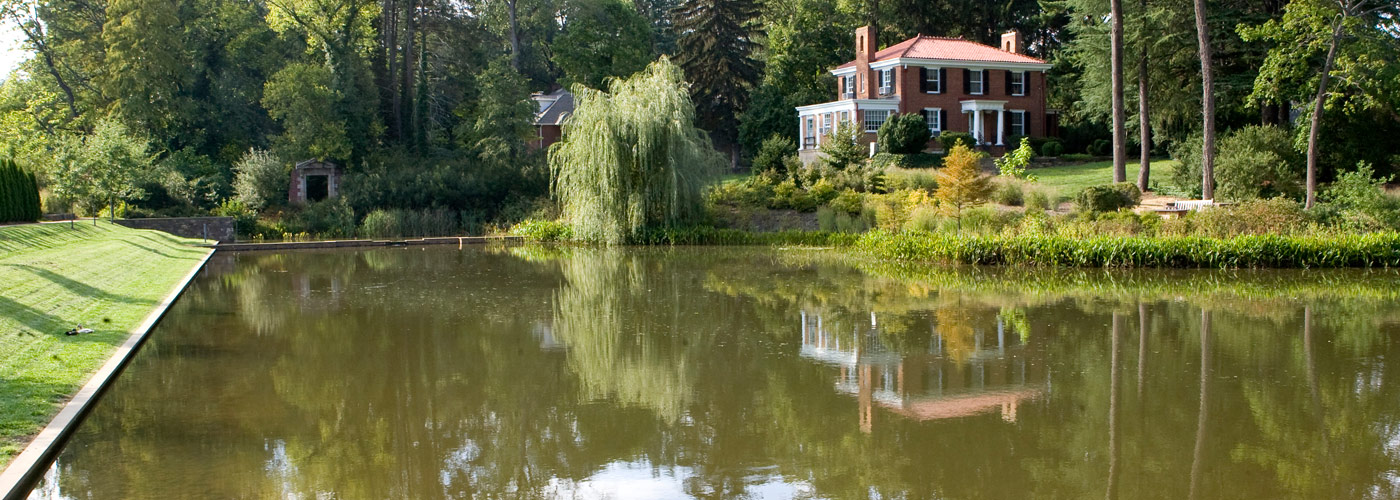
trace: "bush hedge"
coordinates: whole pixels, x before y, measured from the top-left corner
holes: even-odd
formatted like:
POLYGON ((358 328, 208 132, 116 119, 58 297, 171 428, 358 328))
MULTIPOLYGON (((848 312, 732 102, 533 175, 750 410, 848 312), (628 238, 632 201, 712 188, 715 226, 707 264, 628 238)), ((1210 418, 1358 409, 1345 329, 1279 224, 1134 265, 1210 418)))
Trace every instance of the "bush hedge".
POLYGON ((920 231, 897 233, 874 231, 862 236, 854 245, 854 251, 868 256, 905 261, 932 261, 964 264, 1090 267, 1258 268, 1400 267, 1400 233, 1377 233, 1331 236, 1293 236, 1257 235, 1226 239, 1199 237, 1112 237, 1071 238, 1055 236, 985 236, 931 233, 920 231))
POLYGON ((1079 210, 1087 212, 1109 212, 1136 206, 1141 201, 1141 193, 1135 184, 1125 182, 1107 185, 1091 186, 1086 188, 1077 195, 1075 203, 1079 210))
POLYGON ((38 220, 42 216, 37 180, 34 174, 23 170, 13 159, 2 159, 0 163, 0 222, 30 222, 38 220))

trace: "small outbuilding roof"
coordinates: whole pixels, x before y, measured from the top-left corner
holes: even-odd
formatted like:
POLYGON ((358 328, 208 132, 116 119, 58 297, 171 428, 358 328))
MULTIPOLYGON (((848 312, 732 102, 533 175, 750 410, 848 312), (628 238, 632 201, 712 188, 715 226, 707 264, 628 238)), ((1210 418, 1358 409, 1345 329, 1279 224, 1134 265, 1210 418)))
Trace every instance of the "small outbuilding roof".
POLYGON ((572 112, 574 108, 574 101, 571 93, 563 89, 559 89, 547 94, 536 94, 531 97, 540 103, 540 108, 536 115, 535 126, 552 125, 560 125, 572 112))

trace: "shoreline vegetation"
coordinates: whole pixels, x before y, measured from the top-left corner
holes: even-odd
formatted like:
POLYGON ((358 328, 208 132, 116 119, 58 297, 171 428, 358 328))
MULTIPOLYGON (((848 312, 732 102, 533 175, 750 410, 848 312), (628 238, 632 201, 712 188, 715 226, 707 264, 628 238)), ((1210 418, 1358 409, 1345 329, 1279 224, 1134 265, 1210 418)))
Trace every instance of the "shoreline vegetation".
POLYGON ((108 357, 136 326, 202 258, 207 250, 193 245, 197 240, 182 238, 156 231, 130 229, 103 221, 96 224, 35 224, 0 227, 0 468, 6 466, 108 357), (80 324, 93 332, 65 335, 80 324))

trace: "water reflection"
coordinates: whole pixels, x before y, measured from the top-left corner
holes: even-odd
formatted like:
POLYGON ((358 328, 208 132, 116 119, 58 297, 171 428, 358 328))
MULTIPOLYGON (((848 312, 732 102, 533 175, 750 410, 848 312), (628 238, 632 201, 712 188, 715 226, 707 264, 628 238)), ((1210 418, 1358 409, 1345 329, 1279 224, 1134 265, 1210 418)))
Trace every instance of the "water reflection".
POLYGON ((793 250, 502 248, 321 251, 222 256, 196 281, 64 451, 34 498, 1087 498, 1394 498, 1400 494, 1400 399, 1396 386, 1400 308, 1395 273, 1120 273, 881 269, 793 250))

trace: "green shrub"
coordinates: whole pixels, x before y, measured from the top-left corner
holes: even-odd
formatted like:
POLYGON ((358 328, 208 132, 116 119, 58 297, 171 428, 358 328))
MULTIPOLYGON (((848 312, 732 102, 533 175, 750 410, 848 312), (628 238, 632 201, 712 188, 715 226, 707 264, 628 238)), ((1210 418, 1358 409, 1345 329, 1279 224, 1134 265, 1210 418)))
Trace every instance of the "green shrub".
POLYGON ((1303 194, 1302 179, 1304 171, 1303 157, 1293 148, 1291 135, 1280 127, 1251 125, 1231 132, 1219 141, 1215 166, 1216 198, 1234 201, 1280 196, 1299 197, 1303 194))
POLYGON ((839 214, 856 215, 860 214, 864 206, 862 195, 852 190, 848 189, 843 191, 828 203, 828 206, 839 214))
POLYGON ((230 217, 234 219, 235 236, 242 239, 252 238, 258 231, 258 222, 257 213, 245 205, 241 200, 229 199, 222 203, 212 211, 213 215, 230 217))
POLYGON ((1042 156, 1051 157, 1058 157, 1062 155, 1064 151, 1064 146, 1060 141, 1054 140, 1049 140, 1044 143, 1039 150, 1042 156))
POLYGON ((922 190, 932 192, 937 189, 937 183, 933 173, 925 170, 898 170, 887 173, 886 178, 886 188, 891 191, 904 190, 922 190))
POLYGON ((995 165, 998 167, 1000 175, 1005 177, 1022 178, 1034 181, 1035 175, 1028 175, 1025 170, 1033 158, 1035 154, 1027 138, 1022 138, 1019 143, 1019 147, 1014 150, 1009 151, 1001 157, 994 160, 995 165))
POLYGON ((1079 193, 1075 200, 1076 207, 1081 211, 1090 212, 1099 212, 1114 211, 1124 208, 1130 208, 1135 206, 1140 202, 1141 193, 1134 184, 1125 182, 1109 185, 1090 186, 1079 193))
POLYGON ((572 228, 563 222, 546 220, 530 219, 514 225, 509 231, 510 235, 521 236, 532 241, 546 242, 561 241, 572 239, 572 228))
POLYGON ((922 169, 933 168, 941 165, 943 156, 939 154, 931 153, 916 153, 903 156, 902 168, 911 169, 922 169))
POLYGON ((1086 149, 1086 153, 1093 156, 1106 156, 1111 154, 1112 142, 1108 139, 1095 139, 1086 149))
POLYGON ((753 158, 751 167, 754 173, 760 173, 778 179, 789 177, 787 158, 796 155, 797 150, 795 142, 791 139, 778 134, 774 135, 763 141, 758 151, 753 158))
POLYGON ((996 187, 991 195, 991 199, 995 202, 1003 205, 1012 206, 1021 206, 1024 202, 1024 191, 1019 182, 1003 182, 996 187))
POLYGON ((1245 235, 1283 235, 1300 234, 1306 232, 1312 219, 1299 202, 1284 198, 1275 198, 1267 200, 1251 200, 1234 205, 1213 207, 1189 213, 1179 220, 1163 223, 1160 234, 1171 236, 1199 236, 1221 238, 1229 238, 1245 235))
POLYGON ((833 185, 825 179, 821 179, 816 182, 808 189, 808 193, 813 201, 817 204, 825 204, 837 197, 839 193, 833 185))
POLYGON ((773 195, 766 206, 772 209, 790 209, 805 212, 809 212, 815 210, 818 204, 808 192, 798 187, 792 178, 780 183, 773 188, 773 195))
POLYGON ((944 152, 950 151, 956 144, 960 143, 970 148, 975 148, 976 143, 971 133, 963 132, 955 132, 943 131, 938 137, 941 146, 944 152))
POLYGON ((0 160, 0 222, 30 222, 38 220, 42 216, 41 203, 36 176, 32 173, 24 171, 13 159, 6 159, 0 160))
POLYGON ((908 220, 905 224, 903 229, 906 231, 927 231, 931 232, 940 230, 946 220, 939 212, 936 206, 928 205, 922 205, 916 207, 910 212, 908 220))
POLYGON ((1362 162, 1357 165, 1357 170, 1343 173, 1320 194, 1324 203, 1318 207, 1329 209, 1337 214, 1338 223, 1346 229, 1365 231, 1400 228, 1400 201, 1384 193, 1384 185, 1391 180, 1393 176, 1375 177, 1373 169, 1368 163, 1362 162))
POLYGON ((321 238, 342 238, 352 236, 356 229, 354 213, 342 197, 309 204, 294 215, 287 225, 287 233, 306 233, 321 238))
POLYGON ((1025 195, 1025 205, 1028 210, 1038 210, 1042 211, 1049 210, 1053 208, 1047 194, 1041 191, 1034 190, 1025 195))
POLYGON ((913 113, 891 115, 877 131, 877 151, 896 154, 915 154, 923 151, 931 139, 931 135, 926 120, 921 115, 913 113))

